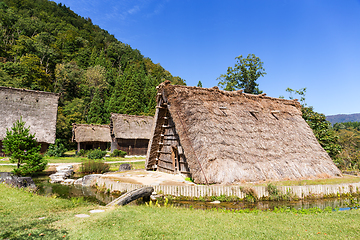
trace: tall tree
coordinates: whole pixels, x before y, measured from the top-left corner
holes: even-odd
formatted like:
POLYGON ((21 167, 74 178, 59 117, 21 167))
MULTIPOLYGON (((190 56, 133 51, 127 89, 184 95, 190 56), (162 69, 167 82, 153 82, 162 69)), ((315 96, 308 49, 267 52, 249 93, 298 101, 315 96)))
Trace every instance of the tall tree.
POLYGON ((103 124, 107 122, 106 115, 107 117, 106 110, 104 107, 104 102, 103 97, 100 90, 96 88, 94 96, 90 104, 89 110, 87 116, 87 122, 90 123, 99 124, 103 124))
POLYGON ((265 70, 263 67, 263 62, 261 62, 260 58, 255 56, 254 54, 250 54, 245 58, 241 55, 235 58, 237 62, 234 67, 228 67, 226 74, 222 74, 217 80, 219 81, 218 85, 223 89, 228 91, 232 91, 236 90, 243 89, 245 93, 258 94, 263 93, 260 91, 256 82, 258 78, 266 74, 265 70))

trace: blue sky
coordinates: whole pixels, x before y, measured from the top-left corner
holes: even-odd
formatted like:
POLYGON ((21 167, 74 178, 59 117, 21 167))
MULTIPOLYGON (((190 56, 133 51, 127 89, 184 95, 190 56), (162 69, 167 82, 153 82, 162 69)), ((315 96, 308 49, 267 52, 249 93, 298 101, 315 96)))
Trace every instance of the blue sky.
POLYGON ((204 87, 212 87, 218 84, 217 78, 226 72, 227 68, 235 64, 235 56, 254 54, 262 59, 267 75, 258 80, 259 88, 272 97, 289 96, 285 90, 288 86, 293 89, 307 88, 306 101, 309 106, 313 106, 315 110, 326 115, 356 113, 360 113, 360 76, 358 72, 360 68, 360 0, 195 0, 55 0, 64 4, 82 17, 90 17, 93 23, 113 34, 117 39, 141 51, 144 56, 152 59, 154 63, 159 63, 174 76, 178 76, 186 80, 187 85, 195 87, 200 80, 204 87))

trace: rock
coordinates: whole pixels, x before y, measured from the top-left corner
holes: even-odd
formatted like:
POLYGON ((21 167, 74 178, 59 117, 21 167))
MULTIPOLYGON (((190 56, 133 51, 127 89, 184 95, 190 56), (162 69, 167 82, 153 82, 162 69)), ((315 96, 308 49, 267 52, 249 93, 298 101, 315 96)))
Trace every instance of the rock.
POLYGON ((83 178, 78 178, 80 179, 75 180, 74 185, 82 185, 83 183, 83 178))
POLYGON ((217 200, 209 203, 213 204, 220 204, 221 202, 217 200))
POLYGON ((7 178, 12 176, 12 173, 8 172, 0 172, 0 183, 4 182, 7 178))
POLYGON ((95 210, 91 210, 88 212, 92 213, 96 213, 105 212, 105 210, 97 209, 95 210))
POLYGON ((150 199, 154 201, 158 199, 159 198, 161 198, 165 196, 162 194, 152 194, 150 197, 150 199))
POLYGON ((25 188, 25 187, 29 188, 36 189, 36 186, 34 182, 31 177, 24 177, 10 176, 5 179, 5 183, 12 186, 20 188, 25 188))
POLYGON ((119 170, 117 170, 121 172, 122 171, 127 171, 132 169, 132 166, 129 164, 122 164, 119 166, 119 170))
POLYGON ((75 181, 74 179, 67 179, 62 182, 61 183, 61 184, 66 185, 73 185, 75 181))
POLYGON ((79 215, 75 215, 75 217, 84 218, 90 217, 90 215, 84 214, 77 214, 79 215))
POLYGON ((73 170, 73 166, 71 165, 60 165, 56 167, 56 171, 58 172, 65 171, 73 170))
POLYGON ((100 174, 90 174, 92 175, 87 175, 83 177, 82 184, 84 186, 91 186, 93 181, 97 178, 103 176, 100 174))
POLYGON ((61 165, 57 167, 56 166, 57 173, 63 173, 66 177, 67 178, 72 176, 70 175, 72 175, 74 171, 73 170, 73 166, 71 165, 61 165))
POLYGON ((49 176, 51 180, 49 181, 52 183, 60 183, 64 181, 68 178, 72 176, 73 172, 73 166, 71 165, 60 165, 56 167, 57 172, 56 173, 49 176))
POLYGON ((50 183, 58 183, 64 181, 66 178, 67 180, 67 175, 68 174, 59 172, 54 174, 53 174, 49 176, 50 180, 50 183))

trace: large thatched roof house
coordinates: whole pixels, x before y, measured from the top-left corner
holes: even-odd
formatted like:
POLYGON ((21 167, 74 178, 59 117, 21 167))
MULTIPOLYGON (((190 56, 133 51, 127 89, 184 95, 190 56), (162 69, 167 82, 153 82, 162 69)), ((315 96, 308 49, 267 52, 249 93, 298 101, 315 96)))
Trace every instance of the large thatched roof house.
POLYGON ((216 87, 209 89, 195 87, 175 86, 166 81, 158 86, 157 107, 146 162, 146 169, 175 173, 190 174, 196 183, 207 183, 227 184, 237 182, 254 182, 264 180, 299 179, 312 177, 341 176, 341 172, 337 168, 324 149, 320 146, 308 124, 302 119, 301 107, 298 101, 273 98, 262 95, 245 94, 241 90, 232 92, 220 90, 216 87))
POLYGON ((148 144, 151 134, 151 130, 154 118, 151 116, 141 116, 112 113, 110 119, 110 131, 112 140, 111 147, 111 151, 116 149, 126 151, 128 155, 146 155, 148 144))
POLYGON ((83 124, 73 124, 72 134, 72 140, 73 142, 77 142, 77 150, 80 151, 80 149, 88 150, 101 148, 99 149, 103 150, 103 151, 107 149, 111 142, 110 130, 109 125, 103 125, 83 124))
POLYGON ((59 95, 54 93, 21 89, 2 87, 0 85, 0 150, 1 148, 1 142, 6 136, 6 131, 7 127, 9 130, 13 127, 13 123, 20 119, 21 115, 26 124, 26 128, 30 126, 30 132, 31 134, 35 133, 37 140, 42 146, 41 151, 45 152, 49 144, 55 143, 56 125, 58 101, 59 95))

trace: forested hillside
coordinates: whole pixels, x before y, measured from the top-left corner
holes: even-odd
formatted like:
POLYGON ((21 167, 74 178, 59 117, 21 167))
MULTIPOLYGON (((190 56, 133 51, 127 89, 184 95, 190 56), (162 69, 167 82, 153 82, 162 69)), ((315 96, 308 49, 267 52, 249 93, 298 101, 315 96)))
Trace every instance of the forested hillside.
POLYGON ((70 141, 72 123, 88 123, 105 124, 109 122, 110 113, 137 114, 150 115, 154 114, 155 104, 156 86, 164 80, 169 80, 173 83, 185 85, 185 81, 179 77, 174 77, 159 64, 154 64, 150 58, 144 58, 138 49, 133 49, 128 45, 119 41, 112 35, 92 23, 91 19, 80 17, 64 5, 45 0, 0 0, 0 86, 4 86, 46 91, 61 93, 59 103, 57 129, 57 138, 70 141))
POLYGON ((326 116, 326 119, 332 123, 332 124, 344 122, 360 122, 360 113, 357 113, 353 114, 344 114, 332 115, 326 116))

